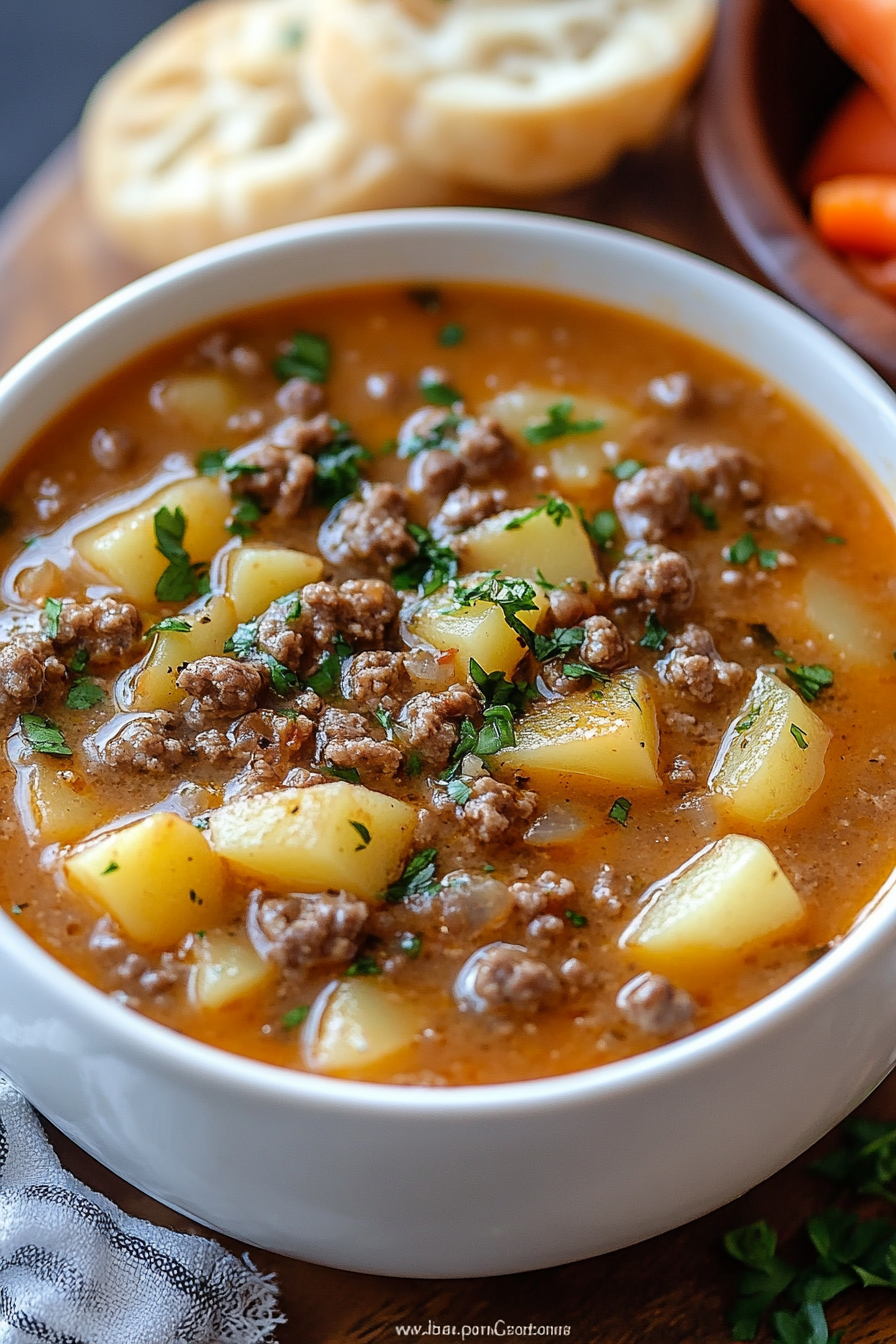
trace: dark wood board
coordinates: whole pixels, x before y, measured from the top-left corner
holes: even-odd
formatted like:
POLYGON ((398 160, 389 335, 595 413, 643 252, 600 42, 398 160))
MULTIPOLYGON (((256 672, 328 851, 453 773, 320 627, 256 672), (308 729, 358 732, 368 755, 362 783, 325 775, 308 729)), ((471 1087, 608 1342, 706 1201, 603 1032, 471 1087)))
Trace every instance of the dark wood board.
MULTIPOLYGON (((380 1278, 331 1270, 258 1251, 253 1257, 264 1270, 277 1273, 288 1324, 278 1331, 279 1344, 379 1343, 398 1339, 396 1325, 454 1326, 459 1338, 463 1325, 568 1326, 572 1344, 722 1344, 730 1338, 723 1316, 732 1299, 737 1273, 720 1248, 723 1231, 764 1217, 788 1240, 806 1216, 824 1207, 831 1192, 807 1170, 806 1156, 724 1209, 652 1241, 589 1261, 533 1273, 484 1280, 420 1281, 380 1278)), ((104 244, 90 224, 80 199, 75 148, 64 145, 0 219, 0 372, 52 330, 139 273, 104 244)), ((629 156, 608 179, 581 192, 536 203, 535 208, 596 220, 657 237, 752 275, 750 267, 727 235, 702 182, 693 147, 692 111, 682 111, 664 144, 647 154, 629 156)), ((130 1213, 186 1231, 203 1231, 107 1172, 62 1135, 50 1132, 61 1158, 86 1184, 102 1191, 130 1213)), ((845 1344, 892 1344, 896 1337, 896 1293, 853 1290, 828 1311, 833 1328, 846 1327, 845 1344)), ((896 1121, 896 1074, 862 1106, 863 1113, 896 1121)), ((833 1146, 830 1135, 818 1150, 833 1146)), ((239 1253, 247 1247, 228 1242, 239 1253)))

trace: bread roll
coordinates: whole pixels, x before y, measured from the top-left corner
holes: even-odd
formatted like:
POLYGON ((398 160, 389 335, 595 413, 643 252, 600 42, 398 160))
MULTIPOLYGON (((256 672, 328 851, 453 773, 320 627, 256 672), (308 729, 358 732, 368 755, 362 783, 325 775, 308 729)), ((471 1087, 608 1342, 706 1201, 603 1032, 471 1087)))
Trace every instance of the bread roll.
POLYGON ((88 103, 82 126, 82 156, 88 202, 98 223, 123 250, 149 265, 162 264, 213 244, 284 223, 335 213, 392 206, 449 203, 455 196, 446 184, 406 158, 394 145, 375 144, 357 132, 312 84, 307 64, 308 39, 317 15, 330 0, 208 0, 181 13, 143 41, 101 81, 88 103))
POLYGON ((653 140, 700 66, 712 31, 716 0, 328 0, 310 41, 310 65, 332 99, 355 126, 402 149, 430 171, 499 191, 522 193, 563 189, 606 169, 623 149, 653 140))

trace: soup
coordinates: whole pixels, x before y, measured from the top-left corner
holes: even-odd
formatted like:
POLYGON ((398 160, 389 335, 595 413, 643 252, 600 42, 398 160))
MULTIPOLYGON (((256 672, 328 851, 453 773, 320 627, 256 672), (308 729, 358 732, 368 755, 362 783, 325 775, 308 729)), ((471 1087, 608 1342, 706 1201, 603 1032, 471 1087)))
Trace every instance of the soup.
POLYGON ((4 476, 1 696, 6 721, 2 895, 5 910, 53 956, 122 1003, 192 1037, 272 1064, 375 1081, 436 1086, 509 1081, 570 1072, 638 1053, 721 1020, 786 982, 840 940, 895 866, 896 691, 893 523, 858 466, 809 416, 745 369, 670 329, 572 300, 490 286, 373 287, 313 296, 248 313, 165 344, 105 379, 44 430, 4 476))

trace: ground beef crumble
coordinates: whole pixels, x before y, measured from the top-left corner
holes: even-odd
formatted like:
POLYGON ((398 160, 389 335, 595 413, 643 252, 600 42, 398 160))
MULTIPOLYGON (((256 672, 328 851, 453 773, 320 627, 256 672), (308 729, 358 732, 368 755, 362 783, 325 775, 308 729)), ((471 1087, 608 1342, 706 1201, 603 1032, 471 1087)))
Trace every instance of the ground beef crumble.
POLYGON ((662 465, 642 469, 629 479, 620 481, 614 490, 614 506, 625 533, 630 539, 649 542, 659 542, 672 530, 682 527, 689 514, 689 497, 684 478, 677 472, 662 465))
POLYGON ((256 903, 255 919, 258 928, 268 945, 267 954, 270 959, 287 968, 296 968, 314 963, 348 961, 354 956, 368 916, 368 908, 364 901, 353 898, 344 891, 312 895, 264 896, 257 891, 252 898, 256 903))
POLYGON ((327 766, 339 769, 357 769, 361 774, 370 773, 394 776, 403 765, 403 755, 398 747, 386 740, 373 737, 369 721, 362 715, 327 707, 322 715, 317 732, 317 760, 327 766))
POLYGON ((666 1035, 690 1022, 695 1012, 695 1003, 684 990, 675 987, 663 976, 646 973, 636 977, 624 985, 617 996, 616 1004, 624 1019, 644 1032, 660 1035, 666 1035))
POLYGON ((233 718, 254 709, 268 681, 259 666, 239 662, 232 658, 207 656, 190 664, 179 673, 176 684, 196 701, 195 709, 203 716, 233 718))
POLYGON ((92 659, 102 661, 120 658, 134 648, 142 633, 142 624, 136 608, 133 604, 106 597, 85 602, 64 601, 59 612, 57 632, 52 638, 55 645, 64 647, 76 643, 85 648, 92 659))
POLYGON ((65 666, 54 656, 52 644, 39 636, 21 635, 0 649, 0 708, 19 710, 32 706, 45 691, 58 684, 65 675, 65 666))
POLYGON ((712 701, 718 688, 729 689, 738 685, 743 677, 743 668, 739 663, 723 661, 708 630, 690 623, 681 634, 675 638, 673 648, 657 665, 657 673, 664 683, 688 694, 705 704, 712 701))
POLYGON ((610 576, 610 592, 619 601, 637 603, 642 609, 665 608, 670 611, 682 611, 692 603, 695 592, 695 578, 688 559, 682 554, 661 546, 642 546, 638 542, 626 547, 626 555, 610 576))
POLYGON ((438 768, 446 764, 455 745, 460 721, 475 714, 479 708, 479 700, 467 688, 455 684, 442 693, 421 692, 408 701, 401 714, 400 723, 403 735, 408 745, 430 766, 438 768))
POLYGON ((343 669, 342 690, 346 699, 366 710, 381 708, 389 712, 394 711, 402 701, 409 682, 405 666, 405 654, 380 650, 372 650, 359 653, 349 660, 343 669))
POLYGON ((556 975, 546 963, 532 956, 526 948, 506 943, 494 943, 474 954, 460 971, 455 987, 455 997, 461 1007, 480 1012, 503 1008, 532 1011, 555 1001, 560 995, 560 984, 556 975))
POLYGON ((461 816, 478 840, 484 844, 491 844, 507 839, 514 830, 533 817, 537 809, 537 794, 527 790, 518 790, 507 784, 484 775, 470 783, 471 796, 459 809, 461 816))
POLYGON ((506 504, 507 492, 502 489, 481 489, 463 485, 449 493, 438 513, 430 520, 430 532, 436 539, 441 540, 470 528, 501 511, 506 504))
POLYGON ((361 499, 350 499, 338 506, 320 529, 318 543, 322 555, 333 564, 361 564, 377 572, 391 570, 417 555, 417 544, 406 528, 407 506, 405 491, 389 483, 370 484, 366 482, 361 486, 361 499))

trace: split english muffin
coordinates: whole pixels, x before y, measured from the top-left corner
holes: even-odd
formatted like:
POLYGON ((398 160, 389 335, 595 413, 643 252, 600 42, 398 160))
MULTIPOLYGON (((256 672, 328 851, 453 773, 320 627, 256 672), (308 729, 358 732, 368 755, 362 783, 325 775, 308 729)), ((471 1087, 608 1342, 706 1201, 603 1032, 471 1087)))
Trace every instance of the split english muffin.
POLYGON ((332 99, 350 121, 369 135, 395 145, 429 171, 498 191, 521 193, 555 190, 573 185, 606 169, 622 150, 653 141, 699 68, 714 26, 716 0, 403 0, 326 0, 310 42, 310 65, 332 99))
POLYGON ((144 40, 102 80, 89 101, 82 126, 82 154, 87 201, 100 227, 126 252, 148 265, 159 265, 214 244, 277 225, 330 214, 388 207, 451 203, 457 194, 441 179, 409 160, 395 145, 379 144, 360 134, 311 80, 307 57, 309 39, 328 0, 210 0, 186 10, 144 40))

